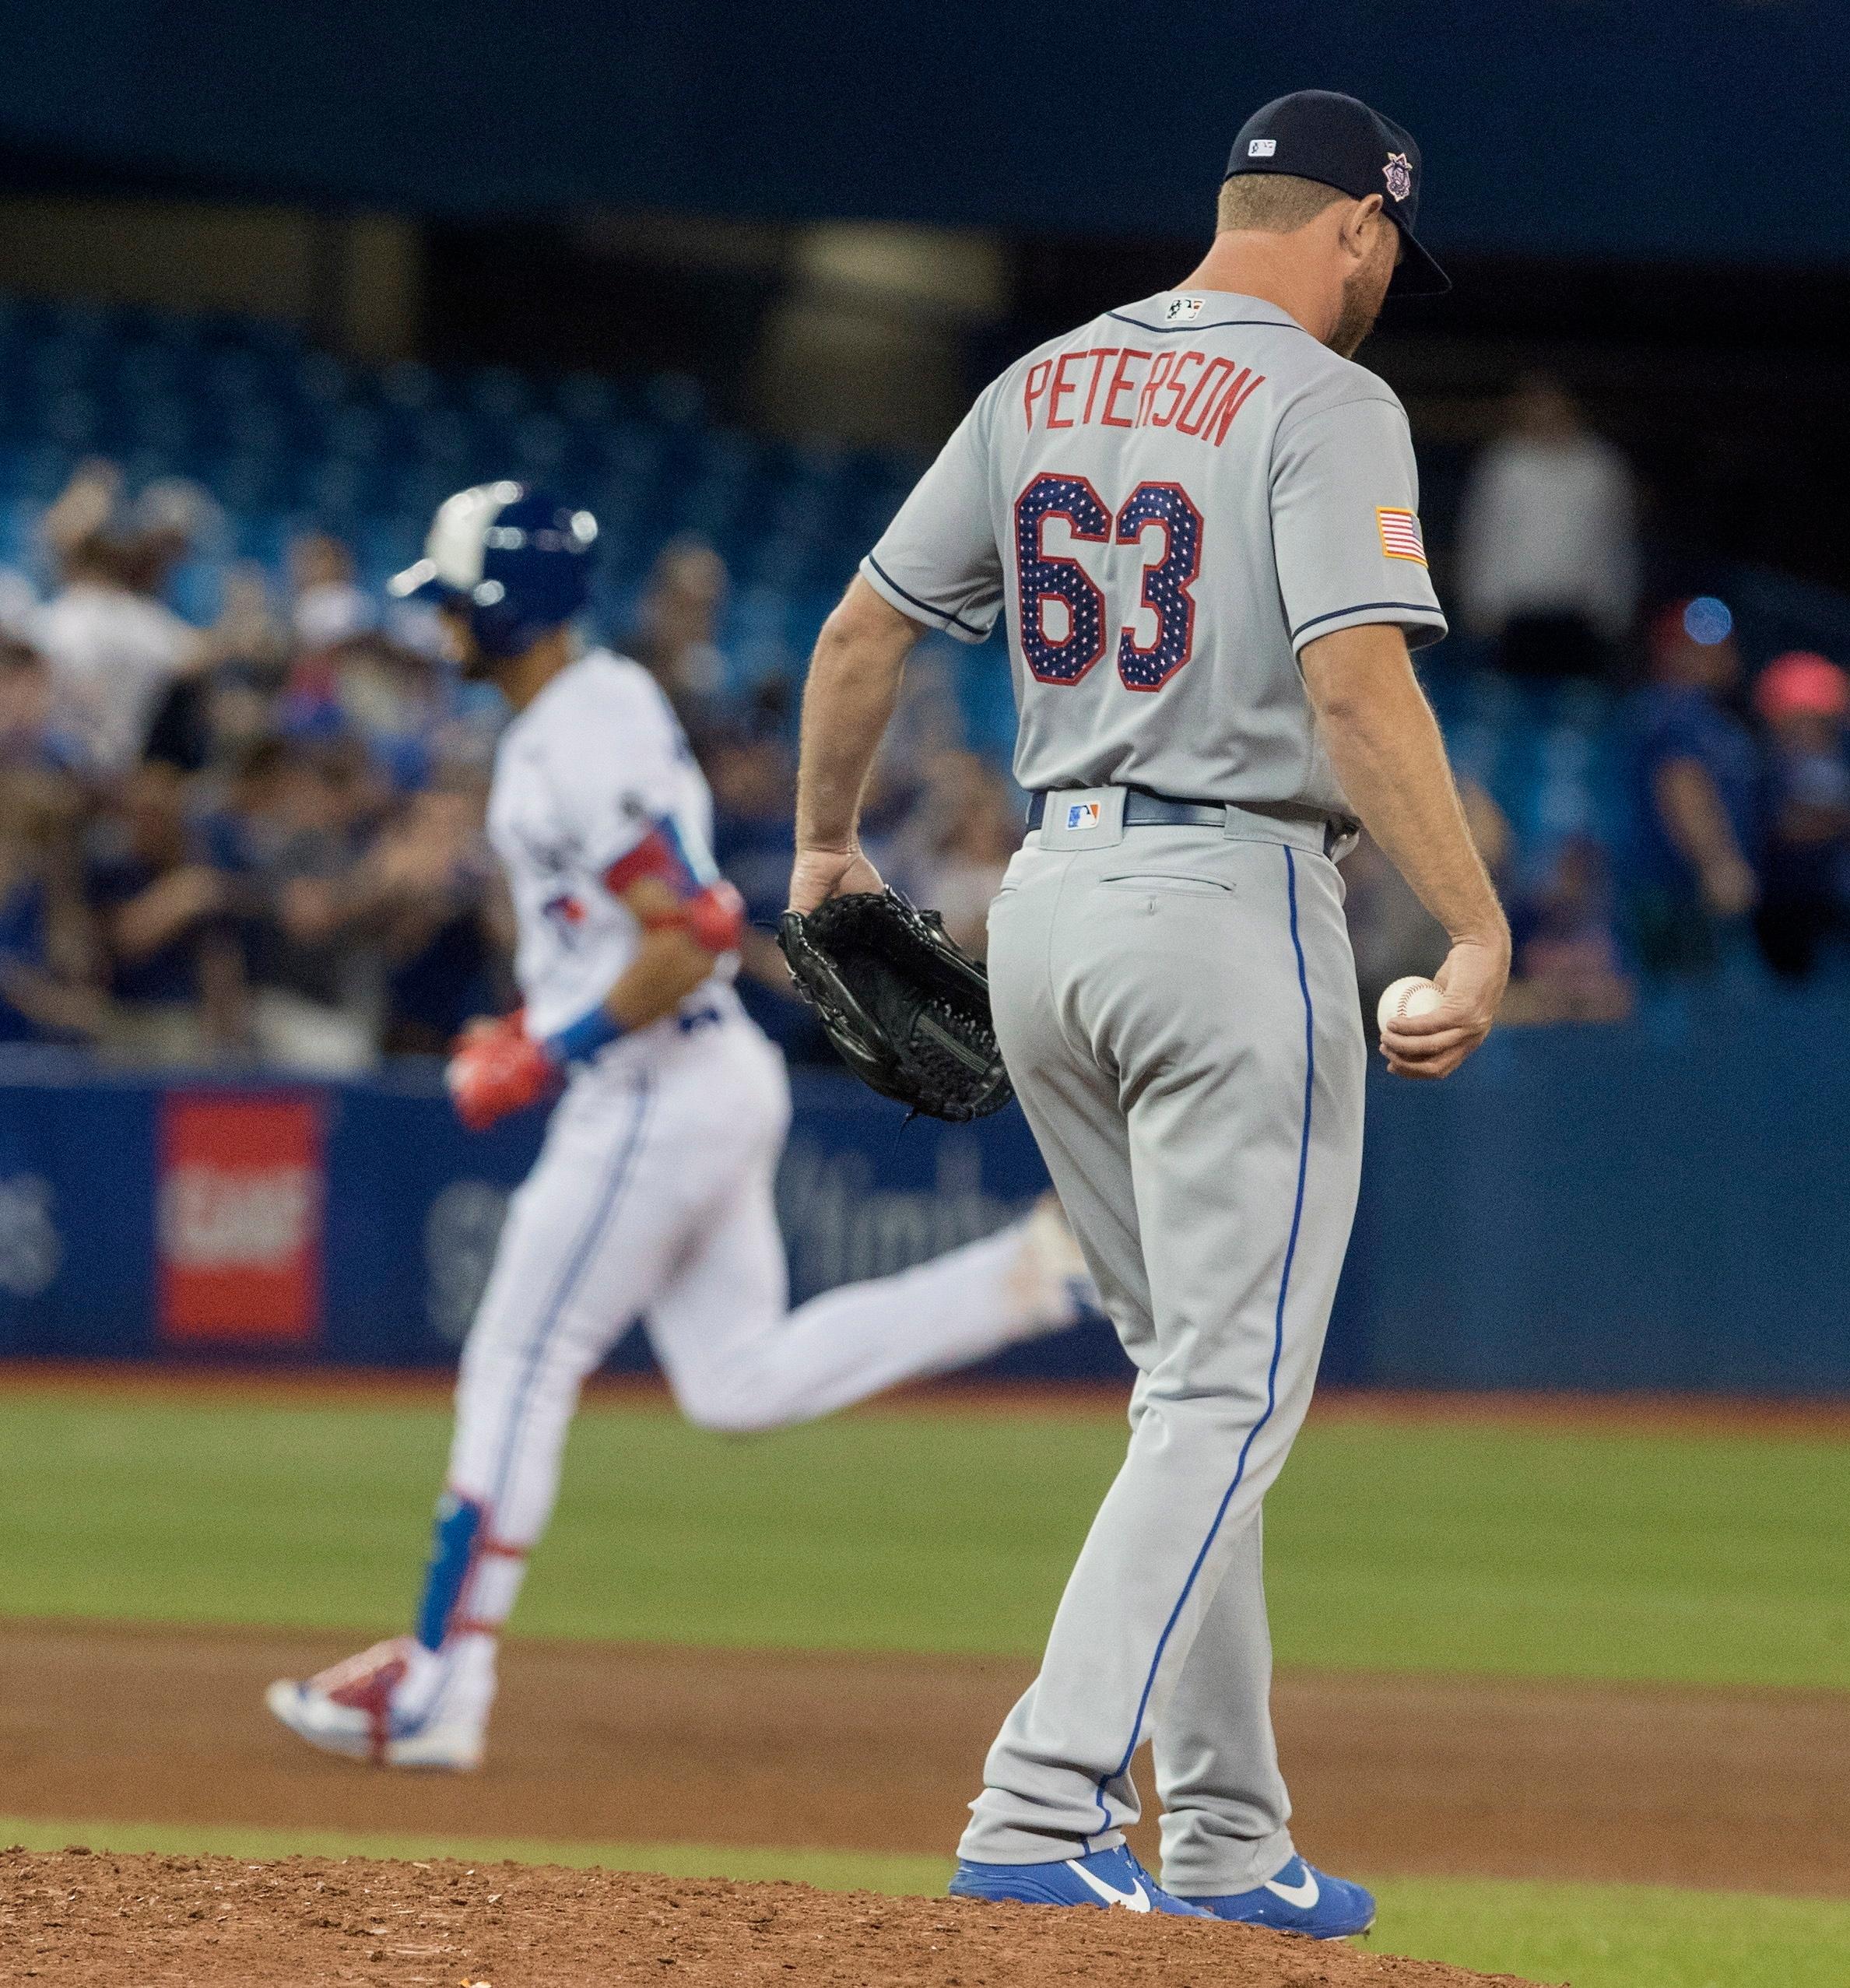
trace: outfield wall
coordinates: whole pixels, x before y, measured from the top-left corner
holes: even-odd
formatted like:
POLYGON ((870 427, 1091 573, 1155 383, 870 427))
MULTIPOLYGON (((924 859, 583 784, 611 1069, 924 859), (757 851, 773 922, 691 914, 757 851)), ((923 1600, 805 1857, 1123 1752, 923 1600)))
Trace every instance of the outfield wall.
MULTIPOLYGON (((1622 1029, 1505 1032, 1445 1086, 1373 1080, 1363 1199, 1325 1363, 1330 1379, 1394 1387, 1632 1388, 1796 1393, 1850 1393, 1850 1016, 1798 1005, 1701 1016, 1670 1008, 1622 1029)), ((107 1074, 54 1052, 0 1055, 0 1353, 37 1357, 246 1357, 400 1365, 451 1359, 485 1274, 507 1193, 530 1163, 542 1129, 537 1114, 474 1137, 458 1126, 430 1067, 334 1085, 107 1074)), ((966 1129, 913 1121, 841 1075, 803 1074, 781 1195, 796 1294, 899 1267, 1000 1225, 1045 1179, 1018 1111, 966 1129)), ((1009 1356, 1005 1370, 1041 1378, 1121 1372, 1116 1344, 1101 1323, 1009 1356)), ((617 1364, 647 1360, 635 1335, 617 1364)))

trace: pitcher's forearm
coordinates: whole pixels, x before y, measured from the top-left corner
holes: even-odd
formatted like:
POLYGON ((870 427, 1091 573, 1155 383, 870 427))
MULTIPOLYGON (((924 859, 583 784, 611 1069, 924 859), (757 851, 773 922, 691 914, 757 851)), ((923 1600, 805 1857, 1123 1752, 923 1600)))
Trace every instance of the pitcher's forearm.
POLYGON ((798 848, 844 851, 855 848, 862 799, 885 729, 897 703, 904 660, 884 670, 868 666, 868 660, 845 644, 830 641, 826 630, 813 661, 804 700, 795 834, 798 848))
POLYGON ((1452 938, 1508 945, 1507 922, 1490 879, 1472 838, 1436 722, 1414 676, 1399 630, 1389 627, 1347 630, 1308 647, 1303 655, 1306 681, 1318 714, 1320 734, 1339 777, 1364 824, 1420 901, 1452 938))
POLYGON ((883 734, 897 704, 906 659, 920 630, 857 578, 822 630, 811 663, 804 696, 796 820, 798 849, 846 851, 855 848, 861 801, 883 734))
POLYGON ((1326 742, 1332 762, 1364 825, 1426 908, 1453 939, 1490 940, 1504 933, 1507 926, 1501 904, 1472 838, 1436 727, 1427 716, 1424 737, 1412 724, 1402 728, 1371 715, 1326 727, 1326 742))

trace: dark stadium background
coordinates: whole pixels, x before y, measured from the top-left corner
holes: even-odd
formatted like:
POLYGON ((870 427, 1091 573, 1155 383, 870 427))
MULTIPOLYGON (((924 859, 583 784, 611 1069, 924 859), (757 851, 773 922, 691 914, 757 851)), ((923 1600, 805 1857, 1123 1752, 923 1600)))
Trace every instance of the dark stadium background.
MULTIPOLYGON (((371 596, 448 487, 514 468, 568 486, 604 517, 603 630, 644 641, 668 588, 658 556, 697 541, 723 560, 698 716, 742 806, 731 847, 760 921, 773 910, 783 847, 775 787, 809 637, 917 468, 988 377, 1057 328, 1173 279, 1199 248, 1230 132, 1265 97, 1309 83, 1356 90, 1413 128, 1425 153, 1423 223, 1456 290, 1392 307, 1366 353, 1410 409, 1441 592, 1459 595, 1459 515, 1515 382, 1539 371, 1565 385, 1632 477, 1640 517, 1637 601, 1593 681, 1514 680, 1465 616, 1425 668, 1461 767, 1486 799, 1520 933, 1569 914, 1596 992, 1534 974, 1525 1014, 1441 1097, 1377 1086, 1370 1177, 1329 1357, 1334 1377, 1392 1383, 1810 1389, 1850 1386, 1845 1122, 1850 814, 1800 971, 1749 915, 1638 913, 1637 698, 1690 600, 1719 602, 1739 677, 1725 697, 1775 778, 1755 680, 1793 650, 1850 663, 1850 552, 1841 490, 1850 418, 1845 29, 1834 10, 1792 0, 1241 9, 742 7, 166 7, 101 0, 75 11, 12 10, 0 81, 0 563, 54 594, 44 511, 87 462, 118 465, 117 514, 177 479, 206 493, 212 519, 160 583, 187 619, 210 623, 241 572, 284 601, 290 545, 309 529, 333 535, 371 596)), ((190 1341, 160 1298, 163 1130, 174 1090, 290 1084, 230 1024, 182 1077, 135 1070, 135 975, 112 957, 93 852, 123 834, 118 798, 93 785, 59 831, 95 940, 55 1019, 9 1023, 13 1105, 0 1129, 0 1343, 23 1351, 156 1351, 190 1341), (82 1185, 101 1168, 121 1184, 104 1221, 82 1185)), ((457 1221, 479 1245, 535 1132, 467 1143, 444 1123, 427 1055, 470 1003, 505 997, 504 976, 471 911, 437 950, 386 961, 387 1008, 346 1069, 314 1072, 307 1164, 326 1171, 326 1210, 283 1324, 222 1322, 210 1343, 388 1361, 444 1358, 468 1297, 430 1280, 457 1221), (377 1182, 358 1128, 402 1111, 423 1125, 420 1168, 377 1182), (425 1054, 368 1068, 379 1045, 425 1054)), ((1024 1140, 898 1130, 829 1070, 799 1013, 763 988, 753 997, 807 1071, 790 1220, 799 1287, 892 1263, 994 1219, 1035 1183, 1024 1140)), ((995 648, 932 656, 885 824, 925 887, 959 855, 946 820, 1007 824, 1007 690, 995 648)), ((351 748, 386 785, 367 834, 400 825, 437 762, 428 737, 356 738, 337 659, 304 688, 301 643, 255 673, 297 757, 351 748)), ((1353 911, 1399 971, 1430 964, 1434 938, 1358 872, 1353 911)), ((210 722, 183 709, 156 721, 195 816, 215 774, 210 722)), ((283 915, 259 908, 240 942, 246 994, 270 988, 283 915)), ((1032 1357, 1036 1371, 1109 1372, 1117 1356, 1101 1329, 1032 1357)))

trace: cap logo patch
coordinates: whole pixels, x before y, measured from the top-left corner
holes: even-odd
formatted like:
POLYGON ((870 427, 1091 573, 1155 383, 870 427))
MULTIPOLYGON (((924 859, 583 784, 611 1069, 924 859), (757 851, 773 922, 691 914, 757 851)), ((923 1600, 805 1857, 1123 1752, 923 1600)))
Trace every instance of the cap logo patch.
POLYGON ((1205 307, 1206 298, 1193 295, 1179 295, 1174 297, 1165 307, 1164 314, 1166 322, 1172 324, 1190 321, 1199 316, 1205 307))
POLYGON ((1273 138, 1255 138, 1250 141, 1248 149, 1248 157, 1271 157, 1276 154, 1277 140, 1273 138))
POLYGON ((1387 191, 1390 198, 1398 202, 1406 201, 1411 195, 1413 186, 1413 173, 1409 155, 1392 153, 1388 156, 1383 169, 1387 191))

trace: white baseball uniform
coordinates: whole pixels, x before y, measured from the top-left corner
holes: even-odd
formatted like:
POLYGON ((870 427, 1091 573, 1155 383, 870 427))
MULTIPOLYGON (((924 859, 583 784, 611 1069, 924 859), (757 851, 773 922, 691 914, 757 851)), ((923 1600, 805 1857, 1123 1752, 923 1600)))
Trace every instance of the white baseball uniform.
MULTIPOLYGON (((819 1417, 907 1379, 957 1367, 1075 1317, 1069 1298, 1053 1308, 1017 1275, 1024 1224, 892 1277, 840 1288, 788 1312, 786 1270, 773 1189, 792 1108, 782 1058, 739 1007, 728 960, 672 1014, 620 1038, 572 1076, 534 1170, 513 1199, 493 1271, 462 1357, 448 1491, 419 1631, 427 1648, 465 1646, 462 1689, 485 1706, 493 1688, 493 1635, 512 1607, 525 1559, 553 1509, 565 1438, 581 1384, 640 1316, 680 1408, 696 1424, 723 1431, 756 1430, 819 1417)), ((570 665, 511 723, 499 747, 490 807, 490 833, 511 883, 520 929, 516 964, 531 1034, 544 1038, 602 1000, 632 959, 640 931, 606 877, 648 834, 670 834, 696 875, 711 873, 711 797, 679 726, 654 680, 635 662, 598 650, 570 665)))

